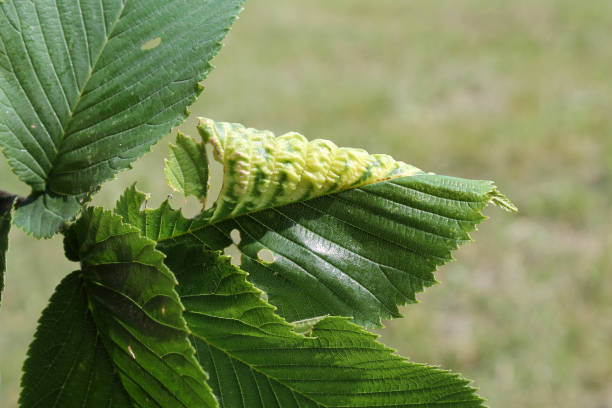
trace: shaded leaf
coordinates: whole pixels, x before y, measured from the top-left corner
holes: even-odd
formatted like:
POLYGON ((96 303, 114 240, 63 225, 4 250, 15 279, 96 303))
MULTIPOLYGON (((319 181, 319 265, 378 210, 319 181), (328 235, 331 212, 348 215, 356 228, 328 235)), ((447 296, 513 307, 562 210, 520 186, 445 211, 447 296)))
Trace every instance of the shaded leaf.
POLYGON ((16 196, 9 195, 9 196, 0 195, 0 305, 2 298, 2 294, 4 287, 4 276, 6 269, 6 253, 8 249, 8 236, 10 231, 12 215, 11 212, 13 205, 16 199, 16 196))
POLYGON ((66 234, 66 253, 70 259, 80 261, 89 307, 105 348, 118 372, 123 386, 132 399, 140 406, 179 407, 216 407, 216 402, 206 382, 206 376, 194 356, 194 351, 188 340, 188 331, 182 316, 182 306, 175 289, 176 279, 163 263, 164 255, 154 248, 154 242, 140 235, 137 229, 121 221, 121 217, 100 209, 88 209, 66 234))
POLYGON ((29 348, 28 355, 23 367, 22 388, 19 403, 22 408, 41 407, 125 408, 131 406, 130 400, 122 385, 117 371, 104 347, 99 333, 88 309, 86 292, 80 272, 73 272, 65 278, 56 289, 41 317, 32 343, 29 348))
POLYGON ((30 1, 6 0, 0 4, 0 145, 13 171, 37 193, 41 192, 72 196, 90 193, 149 150, 151 146, 187 117, 187 108, 202 90, 200 83, 212 68, 209 62, 221 47, 220 43, 241 8, 243 0, 196 0, 150 1, 130 0, 30 1))
POLYGON ((14 222, 28 233, 40 238, 49 238, 59 231, 65 223, 73 219, 81 209, 81 205, 77 197, 71 196, 61 196, 53 194, 35 194, 26 199, 17 209, 14 222))
POLYGON ((159 246, 168 256, 166 261, 179 280, 178 290, 186 309, 185 318, 192 332, 199 360, 212 376, 210 382, 223 407, 239 408, 280 407, 482 407, 482 401, 464 379, 454 374, 432 367, 407 362, 376 341, 374 336, 343 318, 328 317, 300 323, 300 330, 308 336, 303 336, 293 331, 293 327, 274 313, 274 308, 261 299, 261 292, 246 280, 246 273, 231 264, 229 258, 205 249, 196 239, 179 241, 166 241, 159 246))
POLYGON ((203 201, 206 197, 208 186, 208 166, 206 152, 204 145, 196 142, 191 138, 179 132, 176 141, 176 145, 170 145, 170 151, 169 158, 165 160, 165 172, 168 184, 173 189, 180 192, 186 196, 193 196, 203 201))

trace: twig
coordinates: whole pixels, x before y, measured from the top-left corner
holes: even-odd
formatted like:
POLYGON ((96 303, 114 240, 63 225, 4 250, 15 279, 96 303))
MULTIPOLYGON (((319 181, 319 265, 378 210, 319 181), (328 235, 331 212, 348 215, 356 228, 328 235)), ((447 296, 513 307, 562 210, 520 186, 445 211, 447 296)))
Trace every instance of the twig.
POLYGON ((13 198, 16 200, 16 207, 17 207, 22 204, 22 202, 27 198, 18 195, 7 192, 3 190, 0 190, 0 202, 7 201, 13 198))

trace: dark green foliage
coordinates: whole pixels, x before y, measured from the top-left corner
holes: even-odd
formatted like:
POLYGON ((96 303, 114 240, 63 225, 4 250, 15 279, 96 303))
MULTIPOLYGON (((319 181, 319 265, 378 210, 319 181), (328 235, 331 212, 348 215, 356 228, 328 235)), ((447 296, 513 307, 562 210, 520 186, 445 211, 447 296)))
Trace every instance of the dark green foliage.
POLYGON ((120 217, 99 209, 88 209, 66 234, 66 252, 69 258, 81 263, 81 271, 73 273, 59 286, 48 307, 41 318, 35 340, 31 345, 28 359, 25 363, 21 406, 32 407, 38 405, 72 407, 105 407, 112 402, 118 407, 125 407, 128 396, 136 406, 159 407, 216 407, 216 401, 206 383, 207 378, 194 356, 194 350, 187 339, 188 333, 182 314, 182 306, 174 288, 176 282, 174 276, 163 264, 163 254, 155 250, 153 242, 141 236, 135 228, 122 222, 120 217))
POLYGON ((10 229, 12 216, 11 212, 16 196, 4 196, 0 195, 0 305, 2 298, 2 292, 4 288, 4 274, 6 270, 6 252, 8 249, 8 236, 10 229))
POLYGON ((267 293, 269 301, 279 308, 279 313, 290 322, 327 314, 353 317, 356 323, 379 327, 381 318, 400 317, 397 305, 416 302, 415 294, 436 282, 433 273, 437 267, 451 260, 451 251, 470 239, 468 233, 485 218, 480 211, 490 203, 511 206, 491 182, 422 174, 373 184, 305 201, 247 214, 228 220, 209 224, 206 213, 189 221, 165 202, 158 210, 139 210, 146 197, 133 187, 125 192, 118 204, 118 212, 150 238, 157 241, 195 236, 211 249, 222 249, 231 243, 230 233, 234 230, 240 231, 241 237, 238 247, 242 254, 242 268, 250 274, 249 279, 267 293), (262 262, 258 255, 262 249, 272 250, 274 262, 262 262))
POLYGON ((343 318, 326 317, 302 324, 301 331, 304 335, 294 332, 292 327, 274 313, 274 308, 261 298, 261 292, 246 280, 246 273, 231 264, 229 258, 204 248, 196 239, 176 244, 170 241, 161 244, 161 248, 168 256, 166 261, 181 283, 178 290, 186 310, 185 318, 192 332, 199 360, 211 376, 210 382, 223 407, 374 407, 382 406, 405 407, 482 407, 481 400, 467 382, 456 375, 436 368, 409 363, 376 341, 374 336, 343 318))
POLYGON ((22 378, 22 391, 19 402, 21 407, 97 407, 120 408, 129 406, 131 400, 123 388, 117 371, 104 347, 103 342, 89 311, 86 291, 81 273, 77 271, 70 274, 58 286, 39 322, 34 341, 30 346, 27 359, 24 365, 24 374, 22 378))
POLYGON ((167 407, 174 406, 214 407, 216 403, 206 383, 206 376, 193 356, 194 351, 187 338, 188 332, 182 316, 182 305, 174 289, 176 279, 163 263, 163 254, 154 249, 154 242, 142 236, 136 228, 122 222, 121 217, 99 209, 88 209, 66 234, 66 252, 70 259, 80 261, 89 307, 105 348, 118 371, 124 388, 138 405, 167 407))
POLYGON ((165 166, 169 187, 206 202, 209 171, 205 143, 212 144, 214 157, 225 167, 220 196, 210 209, 189 220, 165 202, 157 209, 142 209, 146 196, 132 187, 121 196, 114 212, 83 206, 102 184, 129 165, 189 115, 186 109, 203 89, 199 83, 213 67, 209 64, 244 0, 122 0, 36 1, 0 0, 0 146, 17 176, 34 190, 26 199, 0 193, 0 295, 2 290, 12 212, 16 208, 14 222, 32 236, 48 238, 60 231, 65 235, 65 256, 81 266, 61 282, 42 315, 24 367, 20 407, 157 407, 161 408, 414 407, 480 408, 484 405, 466 379, 435 367, 410 363, 381 344, 361 326, 379 326, 383 318, 400 317, 398 305, 416 301, 415 294, 436 282, 433 273, 485 218, 480 211, 490 203, 511 211, 517 210, 490 182, 433 175, 384 154, 369 154, 364 149, 341 147, 321 138, 310 141, 294 131, 280 136, 240 125, 200 119, 201 144, 180 133, 165 166), (222 252, 234 241, 240 249, 242 267, 235 266, 222 252))
MULTIPOLYGON (((209 61, 219 50, 221 41, 241 8, 243 0, 175 0, 171 2, 127 0, 35 1, 6 0, 0 4, 0 139, 0 145, 15 173, 36 192, 74 196, 90 193, 149 150, 151 146, 187 117, 186 109, 203 89, 199 84, 212 68, 209 61)), ((19 209, 20 225, 37 236, 48 236, 49 230, 59 228, 54 220, 59 215, 68 221, 74 214, 74 201, 69 208, 47 207, 48 211, 19 209), (26 221, 29 216, 41 218, 46 227, 39 229, 38 221, 26 221)))
POLYGON ((381 318, 400 317, 397 305, 416 302, 415 294, 435 283, 434 272, 438 266, 452 260, 451 251, 470 239, 468 234, 483 218, 481 210, 500 195, 491 182, 459 179, 435 175, 417 175, 378 183, 307 201, 249 214, 221 223, 216 227, 228 234, 234 229, 241 231, 241 240, 238 246, 242 254, 242 267, 250 273, 250 279, 268 294, 270 302, 279 307, 279 313, 290 321, 328 314, 353 317, 356 323, 379 327, 381 318), (272 250, 275 262, 262 262, 257 255, 261 249, 272 250))
POLYGON ((168 201, 164 201, 158 209, 148 209, 140 210, 146 199, 145 195, 132 186, 123 193, 116 205, 115 213, 121 215, 126 222, 138 228, 143 235, 156 242, 160 242, 181 237, 196 237, 210 248, 223 248, 231 244, 231 239, 218 229, 210 227, 204 218, 198 217, 191 219, 187 219, 177 210, 172 209, 168 201))

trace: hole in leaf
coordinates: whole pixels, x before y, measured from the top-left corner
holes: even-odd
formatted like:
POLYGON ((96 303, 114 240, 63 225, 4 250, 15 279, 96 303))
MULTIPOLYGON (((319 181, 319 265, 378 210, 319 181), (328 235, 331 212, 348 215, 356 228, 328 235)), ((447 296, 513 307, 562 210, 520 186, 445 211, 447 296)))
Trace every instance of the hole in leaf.
POLYGON ((273 252, 271 250, 267 249, 261 249, 257 254, 259 260, 264 263, 272 263, 275 261, 275 257, 273 252))
POLYGON ((141 46, 141 50, 145 51, 154 49, 160 45, 162 41, 161 37, 157 37, 153 39, 146 42, 141 46))
POLYGON ((223 176, 223 165, 214 159, 211 145, 207 143, 206 146, 207 156, 209 167, 209 189, 207 195, 205 210, 213 206, 213 205, 219 197, 222 188, 223 176))
POLYGON ((237 246, 233 244, 224 249, 224 254, 231 257, 231 262, 233 265, 240 266, 241 264, 241 253, 237 246))
POLYGON ((185 197, 185 196, 179 193, 175 193, 176 201, 180 207, 181 203, 182 205, 181 209, 184 216, 188 218, 194 217, 201 213, 202 207, 202 202, 196 198, 192 196, 185 197), (180 201, 182 197, 182 202, 180 201))
POLYGON ((230 232, 230 236, 234 244, 238 245, 241 241, 241 234, 239 230, 238 229, 234 229, 230 232))

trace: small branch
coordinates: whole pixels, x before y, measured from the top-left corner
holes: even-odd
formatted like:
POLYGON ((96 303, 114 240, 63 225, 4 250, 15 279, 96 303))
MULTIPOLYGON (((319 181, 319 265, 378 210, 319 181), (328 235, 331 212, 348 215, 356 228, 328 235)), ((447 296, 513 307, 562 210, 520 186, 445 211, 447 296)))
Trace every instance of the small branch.
POLYGON ((0 201, 7 200, 13 197, 16 197, 16 205, 17 207, 27 198, 18 195, 7 192, 3 190, 0 190, 0 201))

